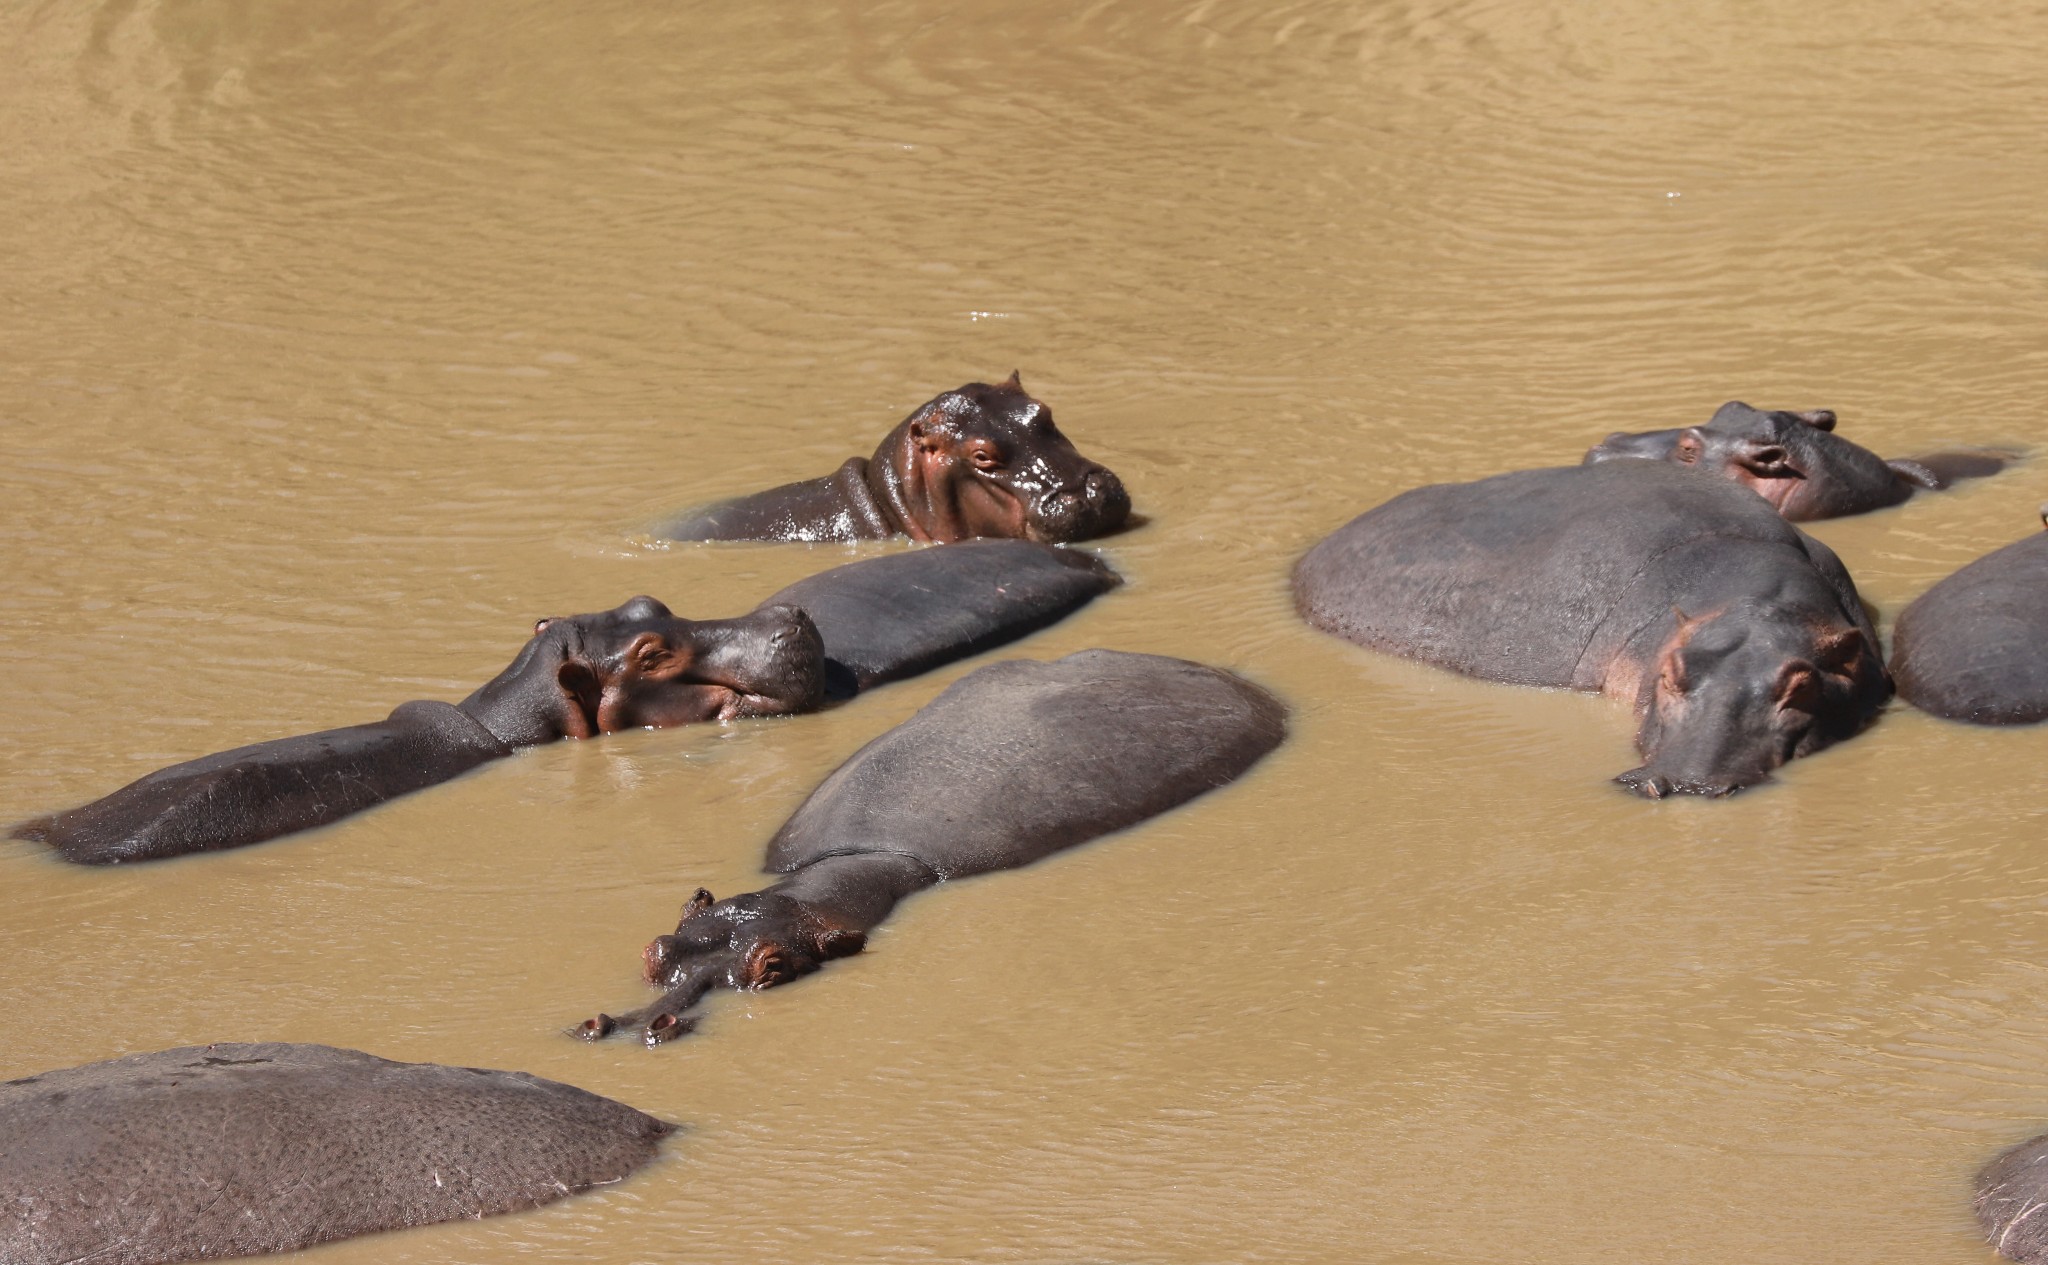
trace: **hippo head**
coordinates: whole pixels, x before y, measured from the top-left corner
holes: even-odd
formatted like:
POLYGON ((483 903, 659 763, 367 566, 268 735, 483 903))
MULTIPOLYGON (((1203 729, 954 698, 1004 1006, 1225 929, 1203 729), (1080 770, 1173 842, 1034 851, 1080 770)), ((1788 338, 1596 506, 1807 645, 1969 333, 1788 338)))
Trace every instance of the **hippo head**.
POLYGON ((869 464, 870 490, 895 513, 907 533, 918 539, 947 543, 977 537, 1013 537, 1055 544, 1091 538, 1122 526, 1130 510, 1129 496, 1114 472, 1082 456, 1056 427, 1049 409, 1026 393, 1016 373, 996 386, 974 382, 944 393, 917 409, 883 440, 869 464))
POLYGON ((1789 518, 1800 518, 1800 503, 1813 497, 1809 480, 1860 480, 1888 489, 1895 483, 1894 472, 1874 454, 1831 434, 1837 420, 1833 411, 1762 411, 1734 401, 1722 405, 1705 426, 1633 433, 1617 432, 1587 452, 1582 465, 1629 457, 1664 461, 1696 468, 1749 485, 1789 518))
POLYGON ((1762 603, 1746 602, 1718 613, 1692 619, 1675 612, 1675 627, 1637 694, 1642 720, 1637 740, 1646 762, 1615 780, 1652 799, 1680 792, 1722 797, 1768 778, 1772 770, 1795 757, 1810 754, 1860 731, 1890 694, 1890 680, 1874 647, 1859 628, 1816 626, 1762 603))
POLYGON ((657 728, 702 721, 785 714, 815 709, 823 699, 823 642, 807 614, 792 606, 768 606, 736 619, 695 621, 679 618, 658 600, 642 595, 606 612, 538 620, 532 638, 505 671, 460 706, 509 744, 526 745, 563 736, 581 738, 638 727, 657 728))
MULTIPOLYGON (((642 955, 646 980, 666 990, 661 1001, 628 1019, 644 1025, 642 1036, 650 1046, 687 1032, 694 1023, 685 1013, 708 992, 721 986, 752 992, 787 983, 817 970, 825 961, 859 953, 867 942, 864 932, 829 927, 804 903, 773 891, 753 892, 719 901, 701 887, 684 907, 675 932, 650 942, 642 955)), ((594 1040, 609 1034, 620 1021, 602 1015, 583 1024, 581 1034, 594 1040)))

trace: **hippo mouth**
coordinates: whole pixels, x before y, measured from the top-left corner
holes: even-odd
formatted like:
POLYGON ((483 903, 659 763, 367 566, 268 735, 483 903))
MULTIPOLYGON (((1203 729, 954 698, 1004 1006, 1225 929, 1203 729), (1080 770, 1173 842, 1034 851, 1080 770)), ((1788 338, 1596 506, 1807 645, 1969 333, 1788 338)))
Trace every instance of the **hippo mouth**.
POLYGON ((1095 537, 1113 531, 1124 524, 1132 508, 1129 495, 1118 477, 1104 467, 1089 472, 1078 485, 1070 485, 1047 493, 1038 500, 1026 524, 1026 538, 1045 544, 1063 544, 1095 537))

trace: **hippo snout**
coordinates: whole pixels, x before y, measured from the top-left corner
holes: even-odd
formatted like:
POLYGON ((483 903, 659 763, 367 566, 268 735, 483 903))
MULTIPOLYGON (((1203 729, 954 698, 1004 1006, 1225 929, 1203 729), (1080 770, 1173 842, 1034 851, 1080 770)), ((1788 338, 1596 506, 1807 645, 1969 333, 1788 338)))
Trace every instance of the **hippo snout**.
POLYGON ((1092 538, 1122 526, 1131 511, 1130 497, 1120 479, 1106 467, 1094 466, 1077 482, 1047 494, 1042 498, 1033 517, 1031 536, 1046 543, 1065 543, 1092 538))

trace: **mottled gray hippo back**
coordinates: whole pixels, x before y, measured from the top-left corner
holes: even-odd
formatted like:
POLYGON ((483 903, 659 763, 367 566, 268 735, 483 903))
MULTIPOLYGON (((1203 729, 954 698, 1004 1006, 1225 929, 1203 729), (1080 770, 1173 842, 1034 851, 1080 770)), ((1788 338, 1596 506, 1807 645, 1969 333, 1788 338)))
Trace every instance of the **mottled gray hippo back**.
POLYGON ((952 685, 911 720, 867 744, 820 785, 770 842, 766 868, 784 874, 828 856, 892 851, 914 857, 946 879, 1013 867, 1143 820, 1234 779, 1285 737, 1285 709, 1269 693, 1229 672, 1174 658, 1097 649, 1050 661, 1007 661, 982 668, 952 685))
POLYGON ((521 1073, 393 1062, 355 1051, 297 1044, 223 1044, 167 1050, 31 1076, 0 1085, 0 1260, 12 1265, 114 1261, 142 1265, 279 1252, 367 1232, 525 1209, 624 1177, 649 1161, 672 1126, 608 1098, 521 1073))
POLYGON ((1983 724, 2026 724, 2048 720, 2048 530, 1993 552, 1947 577, 1905 608, 1895 625, 1892 669, 1901 695, 1916 706, 1945 718, 1983 724))

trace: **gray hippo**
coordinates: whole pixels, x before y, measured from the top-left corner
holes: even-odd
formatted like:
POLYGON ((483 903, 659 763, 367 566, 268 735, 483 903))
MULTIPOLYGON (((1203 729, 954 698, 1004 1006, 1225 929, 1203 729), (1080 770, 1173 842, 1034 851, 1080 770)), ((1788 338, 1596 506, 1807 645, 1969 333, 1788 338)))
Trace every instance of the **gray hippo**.
POLYGON ((1894 629, 1891 669, 1901 696, 1921 709, 1946 718, 1983 724, 2028 724, 2048 719, 2048 532, 2041 532, 1988 554, 1939 582, 1900 613, 1894 629))
POLYGON ((1584 455, 1586 465, 1618 458, 1644 458, 1677 464, 1739 482, 1765 498, 1789 521, 1809 521, 1857 514, 1901 503, 1921 489, 1942 490, 1962 479, 1995 475, 2014 455, 1988 450, 1946 452, 1889 461, 1833 432, 1837 416, 1830 410, 1796 412, 1759 410, 1738 401, 1723 404, 1705 426, 1611 435, 1584 455))
POLYGON ((530 1208, 626 1177, 652 1159, 673 1126, 606 1097, 521 1073, 392 1061, 321 1045, 223 1043, 137 1055, 0 1082, 0 1260, 10 1265, 147 1265, 279 1252, 379 1230, 465 1219, 530 1208))
POLYGON ((691 1028, 686 1012, 715 987, 761 990, 809 974, 826 961, 858 952, 900 899, 940 882, 1014 868, 1144 820, 1235 779, 1285 736, 1285 710, 1270 694, 1229 672, 1177 659, 1097 649, 1050 661, 1007 661, 984 667, 956 682, 910 719, 864 746, 821 783, 768 843, 764 869, 783 878, 762 890, 718 901, 701 888, 686 906, 674 933, 654 939, 644 953, 645 977, 666 991, 657 1003, 620 1019, 600 1014, 580 1029, 591 1040, 633 1026, 650 1046, 691 1028))
POLYGON ((886 436, 870 458, 852 458, 831 475, 777 487, 691 512, 661 527, 659 534, 677 540, 853 541, 906 536, 919 541, 950 543, 977 537, 1023 538, 1046 543, 1067 543, 1101 535, 1123 525, 1131 506, 1118 476, 1081 455, 1055 426, 1049 409, 1026 393, 1016 373, 1001 384, 968 383, 920 406, 886 436))
POLYGON ((421 700, 402 704, 383 721, 254 744, 161 769, 91 804, 15 827, 12 837, 49 843, 66 860, 93 865, 140 861, 247 845, 333 822, 393 798, 443 782, 522 747, 637 728, 814 710, 823 696, 824 666, 820 635, 804 612, 791 607, 765 607, 739 619, 694 621, 679 618, 654 598, 642 596, 606 612, 537 621, 533 635, 510 666, 459 704, 421 700))
POLYGON ((1999 1155, 1977 1177, 1973 1208, 1977 1222, 1995 1251, 2024 1265, 2048 1265, 2048 1135, 2029 1140, 1999 1155))
POLYGON ((1634 704, 1644 764, 1616 780, 1653 799, 1676 791, 1721 796, 1765 779, 1776 766, 1853 735, 1866 725, 1891 693, 1875 635, 1854 585, 1834 554, 1739 487, 1662 464, 1632 461, 1511 473, 1475 482, 1417 488, 1363 514, 1312 548, 1297 564, 1292 581, 1298 608, 1310 624, 1356 643, 1488 680, 1604 693, 1634 704))
POLYGON ((159 770, 89 805, 17 826, 12 836, 51 844, 66 860, 95 865, 154 859, 246 845, 331 823, 393 798, 446 781, 519 748, 635 728, 793 713, 1009 640, 1058 619, 1119 582, 1113 572, 1089 555, 1023 541, 990 541, 949 549, 924 549, 848 564, 791 585, 751 614, 734 620, 685 621, 651 597, 638 597, 609 612, 538 621, 534 635, 508 668, 459 704, 422 700, 402 704, 384 721, 255 744, 159 770))

